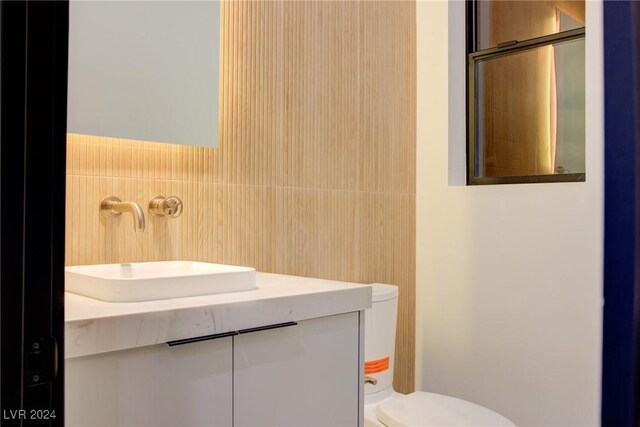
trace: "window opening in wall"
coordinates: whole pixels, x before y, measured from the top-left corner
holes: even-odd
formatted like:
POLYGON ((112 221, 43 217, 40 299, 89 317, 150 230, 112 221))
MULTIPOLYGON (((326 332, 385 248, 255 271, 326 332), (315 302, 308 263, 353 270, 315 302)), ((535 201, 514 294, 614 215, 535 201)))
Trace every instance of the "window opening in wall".
POLYGON ((497 1, 486 0, 467 2, 468 101, 468 184, 585 181, 585 1, 497 1))

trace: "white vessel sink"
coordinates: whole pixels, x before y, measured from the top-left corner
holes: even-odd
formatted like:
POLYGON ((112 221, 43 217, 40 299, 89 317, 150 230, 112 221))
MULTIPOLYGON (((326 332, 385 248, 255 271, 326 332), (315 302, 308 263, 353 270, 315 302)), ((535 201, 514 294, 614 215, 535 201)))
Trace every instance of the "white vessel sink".
POLYGON ((124 264, 107 264, 65 267, 65 287, 67 291, 110 302, 135 302, 242 291, 256 289, 254 268, 189 261, 161 261, 124 264))

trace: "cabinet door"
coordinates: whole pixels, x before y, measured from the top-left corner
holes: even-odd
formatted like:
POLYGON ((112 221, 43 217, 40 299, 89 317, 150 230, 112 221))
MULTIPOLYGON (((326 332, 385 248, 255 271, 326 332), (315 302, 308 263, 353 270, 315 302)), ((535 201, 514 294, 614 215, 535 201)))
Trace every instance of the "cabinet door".
POLYGON ((302 321, 294 326, 248 333, 234 337, 234 427, 259 427, 350 426, 358 426, 359 388, 359 312, 302 321))
POLYGON ((232 341, 230 337, 170 347, 164 344, 70 359, 66 359, 66 425, 83 427, 98 426, 114 427, 119 426, 232 426, 232 341))

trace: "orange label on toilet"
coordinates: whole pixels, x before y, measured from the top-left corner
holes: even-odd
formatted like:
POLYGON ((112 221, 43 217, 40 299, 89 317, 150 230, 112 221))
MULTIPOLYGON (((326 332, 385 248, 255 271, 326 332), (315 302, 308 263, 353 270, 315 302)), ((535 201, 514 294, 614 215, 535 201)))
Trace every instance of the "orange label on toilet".
POLYGON ((389 369, 390 359, 389 355, 387 357, 379 359, 369 361, 365 361, 364 367, 365 375, 376 374, 385 371, 389 369))

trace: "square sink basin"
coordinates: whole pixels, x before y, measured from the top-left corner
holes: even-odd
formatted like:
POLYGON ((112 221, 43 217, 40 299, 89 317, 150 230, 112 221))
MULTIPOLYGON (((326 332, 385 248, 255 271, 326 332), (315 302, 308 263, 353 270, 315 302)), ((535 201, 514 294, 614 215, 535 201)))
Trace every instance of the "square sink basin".
POLYGON ((65 290, 74 293, 109 302, 136 302, 234 292, 256 289, 255 280, 255 268, 190 261, 160 261, 123 264, 106 264, 65 267, 65 290))

